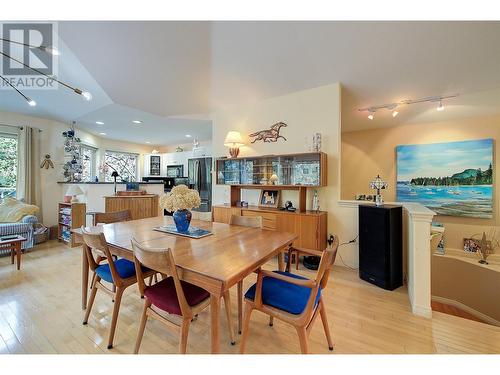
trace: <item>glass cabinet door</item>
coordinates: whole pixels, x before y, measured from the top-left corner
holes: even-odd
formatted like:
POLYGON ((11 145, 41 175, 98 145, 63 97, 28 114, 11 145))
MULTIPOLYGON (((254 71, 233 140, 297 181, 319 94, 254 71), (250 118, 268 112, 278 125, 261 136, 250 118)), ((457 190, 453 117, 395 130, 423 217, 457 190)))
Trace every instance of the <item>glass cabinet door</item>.
POLYGON ((237 159, 221 159, 217 160, 217 183, 229 185, 275 185, 298 186, 320 186, 321 182, 321 153, 306 153, 304 154, 260 157, 252 157, 237 159))

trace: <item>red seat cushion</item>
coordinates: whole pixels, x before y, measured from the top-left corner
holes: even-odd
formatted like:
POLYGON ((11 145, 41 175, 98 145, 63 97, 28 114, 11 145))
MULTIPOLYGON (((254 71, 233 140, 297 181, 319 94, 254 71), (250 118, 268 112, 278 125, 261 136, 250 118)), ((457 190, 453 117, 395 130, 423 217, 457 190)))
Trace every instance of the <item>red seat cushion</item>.
MULTIPOLYGON (((169 277, 164 279, 150 287, 146 287, 144 294, 152 304, 164 311, 165 311, 171 314, 182 315, 174 283, 173 277, 169 277)), ((199 287, 181 280, 181 284, 188 304, 191 306, 197 305, 206 299, 210 297, 210 294, 205 290, 199 287)))

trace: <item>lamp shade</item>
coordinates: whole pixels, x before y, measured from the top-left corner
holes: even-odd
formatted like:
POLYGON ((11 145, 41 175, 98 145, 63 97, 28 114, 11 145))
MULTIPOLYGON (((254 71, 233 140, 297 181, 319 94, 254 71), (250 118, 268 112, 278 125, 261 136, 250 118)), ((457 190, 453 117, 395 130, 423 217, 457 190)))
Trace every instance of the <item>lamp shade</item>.
POLYGON ((75 184, 73 184, 67 189, 66 194, 66 195, 70 196, 74 196, 82 194, 84 194, 83 190, 77 185, 75 184))
POLYGON ((237 131, 229 131, 227 134, 224 142, 224 146, 229 147, 239 147, 244 145, 244 143, 241 134, 237 131))

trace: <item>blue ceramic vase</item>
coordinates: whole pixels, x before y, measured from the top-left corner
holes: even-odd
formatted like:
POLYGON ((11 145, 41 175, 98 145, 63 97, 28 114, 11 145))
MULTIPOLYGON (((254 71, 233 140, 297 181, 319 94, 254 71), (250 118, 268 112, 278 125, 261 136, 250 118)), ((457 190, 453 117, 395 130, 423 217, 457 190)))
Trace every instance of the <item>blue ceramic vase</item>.
POLYGON ((185 209, 183 210, 176 210, 173 214, 174 223, 175 223, 178 232, 187 232, 189 227, 192 216, 192 214, 189 210, 185 209))

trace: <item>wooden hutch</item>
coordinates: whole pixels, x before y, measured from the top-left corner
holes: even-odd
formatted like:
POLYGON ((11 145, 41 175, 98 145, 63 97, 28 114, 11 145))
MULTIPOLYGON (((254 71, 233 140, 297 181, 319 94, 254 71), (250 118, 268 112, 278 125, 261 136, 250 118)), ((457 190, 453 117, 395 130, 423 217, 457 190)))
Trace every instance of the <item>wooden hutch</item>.
POLYGON ((234 158, 222 158, 216 159, 216 181, 218 185, 230 185, 230 205, 213 205, 213 221, 218 222, 229 223, 231 215, 252 216, 262 216, 264 229, 291 232, 298 235, 298 239, 294 242, 294 246, 323 251, 327 246, 327 211, 306 211, 307 189, 327 186, 327 154, 320 152, 307 153, 234 158), (242 189, 298 190, 298 206, 295 212, 268 207, 257 206, 239 207, 242 189))

